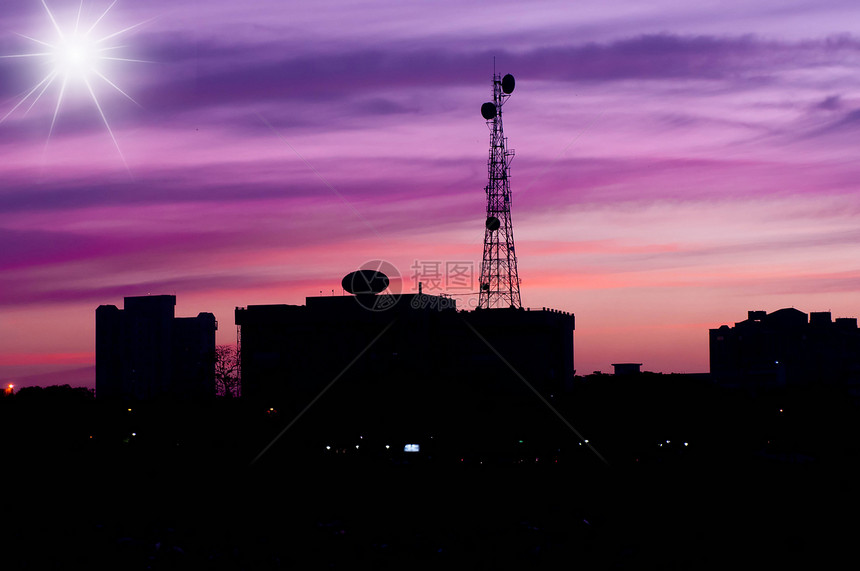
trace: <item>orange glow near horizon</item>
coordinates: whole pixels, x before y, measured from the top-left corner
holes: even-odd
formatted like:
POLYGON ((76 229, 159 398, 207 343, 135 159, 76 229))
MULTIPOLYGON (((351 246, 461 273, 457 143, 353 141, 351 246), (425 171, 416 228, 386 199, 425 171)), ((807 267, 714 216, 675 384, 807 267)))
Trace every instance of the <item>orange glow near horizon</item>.
POLYGON ((70 365, 70 366, 95 364, 95 351, 90 352, 70 353, 8 353, 6 354, 0 353, 0 366, 17 366, 40 365, 70 365))

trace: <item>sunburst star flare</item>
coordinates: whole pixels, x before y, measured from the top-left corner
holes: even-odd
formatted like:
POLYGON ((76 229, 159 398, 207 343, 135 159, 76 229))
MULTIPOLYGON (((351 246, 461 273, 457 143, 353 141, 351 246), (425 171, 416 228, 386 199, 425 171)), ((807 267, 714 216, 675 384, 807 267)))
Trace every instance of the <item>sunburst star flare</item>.
POLYGON ((0 118, 0 125, 14 113, 27 105, 23 112, 25 116, 53 86, 57 93, 45 146, 46 151, 71 84, 79 84, 91 99, 126 169, 128 165, 106 114, 96 87, 105 84, 137 105, 135 100, 108 76, 107 62, 134 62, 147 63, 143 60, 121 57, 118 52, 123 46, 115 43, 121 36, 145 23, 141 22, 115 31, 99 32, 99 26, 118 0, 114 0, 89 26, 81 24, 84 4, 82 0, 74 17, 68 22, 60 22, 45 0, 40 0, 55 34, 51 38, 41 39, 22 34, 18 35, 38 45, 40 49, 31 53, 0 56, 0 58, 35 58, 47 67, 48 71, 41 80, 25 93, 9 111, 0 118))

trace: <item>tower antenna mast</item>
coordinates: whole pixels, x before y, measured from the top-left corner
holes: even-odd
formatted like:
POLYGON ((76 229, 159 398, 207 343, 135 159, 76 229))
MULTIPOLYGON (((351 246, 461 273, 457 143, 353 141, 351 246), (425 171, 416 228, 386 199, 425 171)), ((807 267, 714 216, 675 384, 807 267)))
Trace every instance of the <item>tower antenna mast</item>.
POLYGON ((510 163, 515 152, 507 147, 507 139, 504 135, 502 120, 502 107, 515 88, 515 79, 510 73, 502 77, 493 71, 493 101, 482 104, 481 113, 491 133, 488 167, 488 182, 485 188, 487 199, 487 208, 478 308, 507 307, 522 308, 511 217, 510 163))

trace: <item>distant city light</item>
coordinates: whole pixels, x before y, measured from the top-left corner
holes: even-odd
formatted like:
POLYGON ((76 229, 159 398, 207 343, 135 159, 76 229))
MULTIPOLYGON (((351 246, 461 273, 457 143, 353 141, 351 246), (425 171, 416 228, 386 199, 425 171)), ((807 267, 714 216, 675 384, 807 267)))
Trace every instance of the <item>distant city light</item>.
POLYGON ((391 447, 389 445, 385 445, 385 448, 388 449, 391 447))
POLYGON ((132 408, 128 408, 127 410, 128 412, 132 412, 132 408))
POLYGON ((136 432, 134 432, 130 435, 135 436, 136 436, 136 432))
POLYGON ((326 448, 326 450, 330 450, 331 448, 331 446, 327 445, 326 448))
POLYGON ((404 447, 404 452, 419 452, 420 448, 419 444, 406 444, 404 447))
POLYGON ((359 449, 359 445, 356 445, 355 448, 358 449, 359 449))

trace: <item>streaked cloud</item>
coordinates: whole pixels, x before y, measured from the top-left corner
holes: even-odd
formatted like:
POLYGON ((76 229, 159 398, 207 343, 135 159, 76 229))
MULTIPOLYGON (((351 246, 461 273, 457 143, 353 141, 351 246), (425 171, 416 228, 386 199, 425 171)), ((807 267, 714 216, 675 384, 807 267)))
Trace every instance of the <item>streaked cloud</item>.
MULTIPOLYGON (((746 309, 784 304, 856 315, 858 218, 856 136, 860 120, 860 41, 847 23, 860 16, 855 2, 678 3, 656 2, 501 4, 494 10, 457 3, 332 3, 272 2, 194 4, 121 2, 114 8, 117 22, 148 22, 128 37, 128 53, 151 62, 123 69, 117 80, 141 103, 139 107, 120 97, 105 100, 127 171, 93 109, 69 103, 46 144, 53 106, 39 104, 0 123, 0 269, 0 307, 42 316, 63 307, 79 341, 17 347, 4 355, 82 354, 92 349, 88 329, 96 305, 143 293, 174 293, 198 312, 210 305, 223 325, 232 322, 232 306, 265 302, 301 303, 303 296, 337 288, 340 276, 369 258, 389 258, 407 274, 413 259, 480 259, 488 135, 477 109, 489 96, 491 65, 517 76, 517 90, 505 108, 506 135, 517 154, 512 165, 513 209, 524 301, 533 306, 552 305, 576 313, 579 370, 608 369, 607 359, 643 361, 648 370, 707 369, 706 347, 689 332, 743 316, 746 309)), ((0 53, 17 53, 26 42, 13 34, 41 24, 42 15, 30 2, 13 0, 0 23, 0 53)), ((0 117, 11 107, 29 82, 26 62, 0 59, 0 117)))

